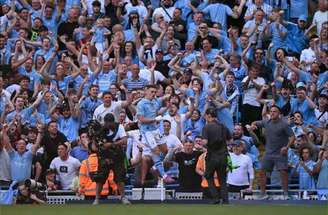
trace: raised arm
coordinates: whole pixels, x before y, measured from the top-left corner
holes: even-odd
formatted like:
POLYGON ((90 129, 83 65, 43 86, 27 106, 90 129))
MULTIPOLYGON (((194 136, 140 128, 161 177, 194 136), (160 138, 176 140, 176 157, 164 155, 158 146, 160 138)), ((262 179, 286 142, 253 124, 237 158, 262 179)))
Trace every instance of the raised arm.
POLYGON ((42 124, 38 124, 37 127, 38 133, 37 138, 35 144, 33 144, 31 151, 33 155, 35 155, 37 151, 40 146, 41 141, 43 136, 44 131, 43 126, 42 124))

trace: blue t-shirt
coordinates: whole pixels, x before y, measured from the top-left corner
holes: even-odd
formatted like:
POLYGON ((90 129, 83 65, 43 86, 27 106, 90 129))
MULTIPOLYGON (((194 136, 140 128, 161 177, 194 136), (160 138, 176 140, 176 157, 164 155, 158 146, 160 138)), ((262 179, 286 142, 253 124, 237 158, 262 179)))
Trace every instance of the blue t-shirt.
POLYGON ((70 155, 75 158, 79 160, 81 163, 84 159, 85 161, 88 157, 88 149, 86 149, 82 148, 79 144, 78 146, 74 147, 71 152, 70 155))
POLYGON ((103 34, 111 32, 106 28, 104 27, 95 27, 94 31, 95 31, 92 39, 93 39, 95 43, 101 43, 105 42, 106 38, 107 37, 103 34))
POLYGON ((66 92, 67 89, 70 82, 73 81, 72 75, 71 77, 70 75, 65 77, 64 76, 63 80, 54 80, 50 81, 53 83, 51 84, 57 85, 58 89, 62 91, 62 92, 66 92))
POLYGON ((19 74, 29 77, 30 80, 29 89, 33 91, 34 90, 34 86, 39 83, 42 78, 42 76, 37 72, 36 72, 33 68, 31 72, 27 72, 25 68, 25 67, 20 66, 22 67, 18 67, 17 72, 18 70, 19 74))
POLYGON ((290 0, 290 17, 293 18, 298 18, 302 15, 305 15, 303 16, 308 17, 308 0, 290 0))
POLYGON ((215 23, 220 23, 222 26, 223 30, 227 30, 227 15, 231 16, 233 13, 233 12, 230 7, 224 4, 218 3, 214 3, 216 4, 210 4, 201 11, 206 15, 208 14, 210 18, 211 21, 215 23))
POLYGON ((286 46, 285 42, 286 40, 286 39, 281 37, 279 32, 287 33, 287 30, 283 25, 279 24, 279 31, 278 31, 276 26, 277 22, 276 24, 275 22, 270 24, 269 28, 272 35, 273 48, 272 49, 273 53, 277 48, 285 48, 286 46))
MULTIPOLYGON (((204 110, 205 108, 206 100, 207 92, 204 90, 202 90, 199 96, 199 100, 197 109, 202 113, 206 110, 204 110)), ((194 89, 187 89, 185 93, 187 97, 191 97, 195 98, 196 95, 194 91, 192 90, 194 89)))
POLYGON ((92 97, 87 97, 82 101, 80 106, 81 114, 81 127, 84 128, 86 127, 88 123, 92 120, 93 116, 93 114, 96 108, 102 104, 102 101, 98 99, 94 100, 90 98, 92 97))
POLYGON ((58 24, 56 19, 57 19, 56 15, 55 14, 55 10, 53 10, 53 13, 51 18, 49 19, 47 19, 43 16, 41 17, 43 22, 43 26, 44 24, 48 29, 51 33, 52 32, 54 37, 58 36, 57 35, 57 26, 58 24))
POLYGON ((25 180, 30 178, 31 176, 31 170, 32 166, 33 154, 29 151, 24 152, 21 156, 17 151, 13 150, 14 151, 9 152, 10 159, 12 180, 20 182, 25 181, 25 180))
MULTIPOLYGON (((299 174, 299 185, 300 189, 315 189, 315 182, 313 176, 309 175, 309 173, 305 170, 303 166, 299 165, 297 169, 297 171, 299 174)), ((316 162, 315 162, 311 160, 304 162, 306 167, 310 170, 312 171, 314 167, 316 164, 316 162)))
POLYGON ((303 51, 302 50, 306 48, 308 41, 308 39, 305 34, 305 31, 300 29, 297 24, 292 23, 288 23, 287 28, 288 32, 286 40, 286 44, 289 51, 290 50, 299 54, 303 51))
POLYGON ((292 98, 290 104, 291 102, 291 113, 295 113, 297 111, 301 112, 303 116, 303 120, 305 124, 307 124, 318 125, 318 121, 316 118, 314 109, 309 108, 309 103, 306 99, 302 101, 296 98, 292 98))
POLYGON ((99 87, 99 91, 102 92, 108 91, 110 87, 113 83, 116 83, 117 77, 117 73, 113 70, 112 70, 107 73, 101 72, 95 80, 96 83, 99 87))
POLYGON ((184 125, 184 133, 191 131, 191 138, 193 139, 197 136, 201 136, 202 134, 203 127, 205 126, 205 120, 201 117, 196 121, 194 121, 190 118, 185 121, 183 127, 184 125))
MULTIPOLYGON (((137 115, 138 117, 143 116, 146 118, 153 119, 157 116, 157 114, 160 109, 162 105, 162 104, 161 100, 156 98, 156 99, 151 100, 144 98, 137 103, 137 115)), ((141 123, 141 131, 151 131, 156 130, 159 126, 156 124, 158 123, 149 123, 147 124, 141 123)))
POLYGON ((324 160, 323 160, 320 170, 319 177, 318 175, 317 189, 328 189, 328 160, 326 159, 324 160))
POLYGON ((68 141, 72 142, 72 141, 76 140, 79 134, 78 133, 80 122, 79 124, 79 119, 73 117, 65 118, 62 116, 60 116, 58 120, 58 127, 59 131, 63 133, 66 137, 68 141))
POLYGON ((28 122, 30 117, 32 114, 34 110, 32 107, 29 107, 24 109, 19 113, 15 110, 8 114, 6 118, 6 122, 8 123, 12 122, 17 114, 19 114, 21 116, 21 120, 23 125, 27 123, 25 122, 28 122))

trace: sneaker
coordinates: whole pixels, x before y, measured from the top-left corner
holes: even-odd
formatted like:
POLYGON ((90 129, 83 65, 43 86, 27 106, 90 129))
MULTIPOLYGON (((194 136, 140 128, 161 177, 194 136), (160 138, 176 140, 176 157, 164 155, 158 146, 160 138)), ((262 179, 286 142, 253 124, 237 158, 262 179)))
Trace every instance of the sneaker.
POLYGON ((291 200, 290 196, 288 195, 283 195, 282 200, 291 200))
POLYGON ((157 186, 155 187, 159 188, 163 188, 164 186, 164 180, 161 178, 159 178, 157 184, 157 186))
POLYGON ((212 199, 210 202, 210 204, 220 204, 221 203, 220 199, 212 199))
POLYGON ((99 205, 99 200, 97 199, 95 199, 92 204, 93 205, 99 205))
POLYGON ((121 199, 121 203, 125 205, 130 205, 131 203, 126 197, 122 197, 121 199))
POLYGON ((165 184, 171 184, 175 182, 175 180, 169 176, 168 176, 164 178, 163 181, 165 184))
POLYGON ((270 197, 266 194, 262 194, 256 199, 259 200, 268 200, 269 198, 270 197))

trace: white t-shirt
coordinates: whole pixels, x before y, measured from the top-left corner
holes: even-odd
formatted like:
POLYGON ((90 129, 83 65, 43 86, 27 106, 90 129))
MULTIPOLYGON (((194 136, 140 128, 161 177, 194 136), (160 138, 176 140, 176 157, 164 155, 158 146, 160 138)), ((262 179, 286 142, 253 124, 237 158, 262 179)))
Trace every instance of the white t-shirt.
POLYGON ((140 4, 141 5, 134 6, 130 3, 128 3, 125 7, 127 19, 128 19, 128 15, 133 11, 137 11, 139 15, 139 16, 141 19, 140 21, 142 24, 145 18, 146 16, 147 18, 148 13, 147 9, 144 5, 140 4))
POLYGON ((104 104, 102 104, 96 108, 93 115, 93 119, 98 120, 102 125, 104 121, 103 120, 106 114, 110 113, 114 114, 115 120, 116 121, 118 121, 119 116, 119 112, 122 106, 122 101, 112 101, 111 106, 109 107, 104 107, 104 104))
POLYGON ((7 16, 8 15, 4 15, 0 17, 0 28, 1 32, 7 31, 6 30, 9 24, 9 20, 7 16))
POLYGON ((166 144, 168 149, 173 149, 179 145, 183 146, 182 145, 182 144, 178 137, 177 136, 173 134, 168 134, 170 135, 163 135, 163 140, 166 144))
POLYGON ((9 85, 6 89, 5 91, 8 93, 9 93, 9 98, 15 91, 18 92, 21 88, 21 86, 17 84, 11 84, 13 85, 9 85))
POLYGON ((7 101, 10 101, 11 94, 6 90, 3 89, 1 93, 0 92, 0 97, 1 101, 5 104, 7 104, 7 101), (4 96, 1 96, 2 92, 4 93, 4 96))
POLYGON ((57 173, 57 178, 59 181, 63 190, 69 190, 73 180, 77 175, 78 177, 79 169, 81 164, 79 160, 73 157, 69 156, 67 160, 65 161, 62 160, 58 157, 54 158, 51 163, 50 166, 51 169, 55 169, 57 173))
MULTIPOLYGON (((33 143, 32 145, 32 143, 28 143, 26 146, 26 149, 32 152, 33 143)), ((36 153, 43 154, 44 152, 44 148, 42 147, 40 147, 37 151, 36 153)))
POLYGON ((309 71, 311 66, 311 64, 314 60, 315 62, 316 57, 315 52, 310 48, 302 50, 300 58, 300 62, 305 62, 306 64, 306 70, 309 71))
POLYGON ((232 161, 233 166, 238 166, 240 167, 228 172, 228 176, 227 183, 233 185, 238 186, 242 186, 249 185, 250 183, 249 179, 254 179, 254 171, 252 161, 250 157, 246 155, 243 154, 237 155, 233 153, 229 153, 232 161))
MULTIPOLYGON (((243 104, 248 104, 254 106, 260 107, 261 106, 259 102, 255 100, 259 92, 255 87, 255 85, 250 81, 247 89, 245 90, 244 91, 244 97, 243 104)), ((253 81, 259 85, 263 85, 265 84, 265 80, 261 77, 258 77, 253 81)), ((245 83, 249 77, 250 76, 246 76, 242 81, 242 83, 245 83)))
MULTIPOLYGON (((151 81, 151 71, 147 69, 141 69, 139 73, 139 77, 145 79, 150 83, 151 81)), ((155 70, 154 73, 154 77, 155 81, 154 79, 155 84, 160 81, 160 82, 165 80, 165 76, 161 73, 159 71, 155 70)))
POLYGON ((156 8, 153 13, 153 20, 155 20, 155 18, 158 14, 162 14, 164 18, 164 19, 166 22, 170 22, 173 17, 173 13, 175 9, 175 7, 171 6, 173 7, 167 8, 165 8, 165 10, 161 7, 156 8), (167 12, 164 11, 166 10, 167 12))
POLYGON ((323 11, 319 11, 315 12, 312 23, 316 25, 317 29, 317 35, 320 35, 321 28, 323 23, 326 21, 328 21, 328 11, 322 12, 323 11))
POLYGON ((127 132, 128 136, 128 147, 131 151, 132 149, 132 158, 138 157, 137 156, 139 152, 139 150, 137 147, 138 144, 142 144, 143 146, 143 151, 142 155, 144 156, 146 155, 150 156, 151 154, 151 149, 148 147, 144 146, 143 142, 144 143, 145 142, 144 138, 139 129, 138 130, 134 130, 130 131, 127 132))
MULTIPOLYGON (((118 130, 114 138, 113 137, 113 141, 115 141, 127 136, 127 135, 123 126, 123 125, 120 124, 118 128, 118 130)), ((111 136, 113 133, 114 132, 110 130, 108 134, 107 135, 107 136, 111 136)))
MULTIPOLYGON (((176 121, 175 120, 174 116, 172 116, 168 114, 167 114, 163 116, 162 120, 167 120, 171 122, 171 127, 170 134, 178 135, 177 134, 177 127, 178 125, 176 121)), ((181 128, 182 129, 183 125, 182 127, 182 123, 181 125, 180 124, 181 128)), ((182 120, 181 118, 181 123, 182 121, 182 120)), ((180 131, 182 132, 182 130, 180 131)), ((182 115, 181 117, 182 118, 182 115)))
POLYGON ((315 112, 316 117, 320 123, 320 126, 323 127, 327 125, 328 121, 328 111, 327 111, 324 113, 320 112, 319 109, 318 110, 316 107, 315 112), (318 119, 319 117, 320 115, 320 119, 318 119))

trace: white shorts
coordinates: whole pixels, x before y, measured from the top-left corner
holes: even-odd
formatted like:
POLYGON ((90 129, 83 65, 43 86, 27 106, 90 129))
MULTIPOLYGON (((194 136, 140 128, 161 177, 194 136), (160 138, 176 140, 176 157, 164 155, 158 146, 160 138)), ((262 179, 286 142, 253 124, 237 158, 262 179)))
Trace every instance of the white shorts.
POLYGON ((103 53, 105 50, 105 42, 101 43, 100 42, 98 43, 99 42, 95 43, 95 46, 99 53, 103 53))
POLYGON ((151 148, 149 149, 153 149, 155 148, 159 145, 161 145, 165 143, 163 136, 160 133, 159 129, 155 129, 157 130, 149 131, 144 131, 142 132, 143 138, 145 142, 144 143, 145 146, 151 148))

